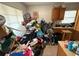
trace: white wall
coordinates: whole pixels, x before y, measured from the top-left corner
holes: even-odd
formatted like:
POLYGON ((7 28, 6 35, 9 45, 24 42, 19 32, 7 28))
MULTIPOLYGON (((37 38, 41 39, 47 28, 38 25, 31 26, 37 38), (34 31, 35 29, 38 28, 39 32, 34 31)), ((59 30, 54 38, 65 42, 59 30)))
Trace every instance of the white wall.
MULTIPOLYGON (((51 22, 52 20, 51 21, 52 10, 54 5, 61 5, 57 3, 55 4, 56 3, 52 4, 44 5, 45 4, 40 5, 42 4, 38 5, 39 4, 35 5, 37 4, 32 5, 30 2, 31 5, 28 5, 27 10, 27 12, 30 12, 32 14, 33 11, 35 11, 39 12, 39 18, 44 18, 47 22, 51 22)), ((73 10, 78 8, 79 4, 77 3, 72 4, 74 3, 64 3, 62 4, 66 6, 66 10, 73 10)))
POLYGON ((39 18, 44 18, 47 22, 51 22, 51 13, 52 15, 51 11, 52 13, 51 9, 52 11, 52 6, 50 5, 48 6, 28 6, 27 12, 30 12, 32 15, 33 11, 35 11, 39 12, 39 18))

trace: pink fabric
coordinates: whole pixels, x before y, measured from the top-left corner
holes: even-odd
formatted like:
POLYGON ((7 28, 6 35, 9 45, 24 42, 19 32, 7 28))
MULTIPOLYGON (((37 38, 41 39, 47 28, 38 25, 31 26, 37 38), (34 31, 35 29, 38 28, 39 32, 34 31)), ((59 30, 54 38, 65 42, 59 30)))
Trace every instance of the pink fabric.
POLYGON ((26 56, 32 56, 32 50, 28 49, 24 52, 25 57, 26 56))

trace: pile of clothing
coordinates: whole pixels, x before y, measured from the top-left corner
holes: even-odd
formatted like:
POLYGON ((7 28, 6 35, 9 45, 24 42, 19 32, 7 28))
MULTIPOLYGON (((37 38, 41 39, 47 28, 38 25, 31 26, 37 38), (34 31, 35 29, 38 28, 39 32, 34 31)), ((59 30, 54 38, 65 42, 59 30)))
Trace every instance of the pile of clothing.
MULTIPOLYGON (((56 34, 54 37, 53 33, 54 33, 51 26, 53 25, 50 23, 46 23, 43 18, 39 23, 36 16, 34 18, 33 16, 33 20, 29 14, 27 16, 29 17, 25 18, 23 25, 24 27, 25 25, 26 30, 26 34, 25 34, 21 37, 16 40, 18 41, 20 45, 23 45, 21 46, 20 46, 19 50, 20 50, 19 52, 15 51, 11 52, 10 55, 12 56, 16 55, 16 57, 19 53, 20 56, 34 56, 32 55, 37 56, 41 55, 41 53, 42 53, 45 46, 45 43, 49 43, 50 41, 50 43, 55 42, 56 36, 56 34), (26 21, 29 20, 29 22, 26 21), (29 41, 29 45, 28 43, 29 41), (30 48, 29 49, 29 47, 30 47, 30 48), (21 47, 21 50, 20 49, 21 47), (23 48, 23 49, 22 50, 22 48, 23 48)), ((35 15, 37 14, 36 12, 35 15)))
POLYGON ((33 54, 32 50, 30 46, 26 44, 22 44, 18 46, 17 49, 10 53, 10 56, 33 56, 33 54))
POLYGON ((39 38, 34 38, 33 41, 29 41, 25 44, 26 43, 20 44, 19 44, 17 48, 13 51, 9 53, 9 56, 39 56, 41 53, 43 49, 42 43, 43 45, 43 39, 39 38))
POLYGON ((14 51, 10 53, 11 56, 38 56, 41 55, 45 47, 46 46, 45 43, 52 43, 55 42, 56 44, 58 41, 57 41, 58 38, 56 37, 56 35, 53 35, 54 32, 53 31, 52 28, 49 27, 48 24, 45 21, 42 21, 39 23, 36 20, 32 20, 26 25, 26 34, 23 35, 22 37, 18 38, 19 40, 17 40, 19 42, 20 45, 22 45, 22 46, 20 46, 20 48, 18 48, 19 52, 16 51, 14 51), (47 24, 47 25, 44 24, 47 24), (28 44, 29 41, 29 44, 28 44), (28 47, 26 48, 26 47, 28 47), (21 50, 20 49, 21 48, 21 50), (47 26, 47 27, 46 26, 47 26), (23 46, 24 45, 24 46, 23 46), (24 48, 23 48, 24 47, 24 48), (30 47, 30 48, 29 48, 30 47), (22 48, 23 48, 23 49, 22 48))

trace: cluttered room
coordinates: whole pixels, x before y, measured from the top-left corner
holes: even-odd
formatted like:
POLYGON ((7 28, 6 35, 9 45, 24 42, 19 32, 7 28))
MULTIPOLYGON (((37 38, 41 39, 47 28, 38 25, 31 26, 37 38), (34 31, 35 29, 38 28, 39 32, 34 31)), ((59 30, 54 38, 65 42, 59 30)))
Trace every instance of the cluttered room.
POLYGON ((79 36, 78 38, 79 34, 79 3, 77 2, 0 2, 0 56, 79 56, 79 36))

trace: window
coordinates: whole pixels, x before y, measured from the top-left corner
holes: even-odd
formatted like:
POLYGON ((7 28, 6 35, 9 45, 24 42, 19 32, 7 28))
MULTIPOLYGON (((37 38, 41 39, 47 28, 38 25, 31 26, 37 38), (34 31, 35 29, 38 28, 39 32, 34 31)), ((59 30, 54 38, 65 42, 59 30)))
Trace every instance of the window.
POLYGON ((62 23, 67 23, 65 24, 73 23, 75 21, 76 11, 77 10, 72 10, 68 11, 65 11, 64 21, 63 19, 61 22, 62 23))
POLYGON ((20 31, 13 30, 14 34, 18 36, 21 36, 26 32, 22 29, 24 28, 25 29, 21 24, 21 23, 23 20, 22 10, 21 10, 11 7, 8 6, 3 4, 0 4, 0 15, 3 15, 5 17, 6 21, 5 25, 9 26, 10 27, 14 28, 18 30, 22 30, 20 31))

